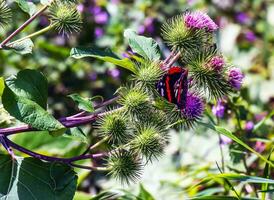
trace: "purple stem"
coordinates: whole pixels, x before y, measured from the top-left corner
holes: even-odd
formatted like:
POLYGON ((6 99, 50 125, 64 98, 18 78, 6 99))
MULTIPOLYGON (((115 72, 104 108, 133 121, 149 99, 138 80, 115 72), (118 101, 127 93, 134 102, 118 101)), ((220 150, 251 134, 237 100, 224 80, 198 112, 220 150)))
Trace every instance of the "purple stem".
POLYGON ((52 162, 60 162, 68 164, 70 164, 73 162, 79 161, 80 160, 96 158, 101 157, 105 155, 104 153, 92 154, 86 155, 82 155, 69 158, 61 158, 50 156, 48 156, 34 152, 23 147, 18 145, 7 138, 4 138, 5 141, 8 146, 13 148, 30 156, 41 160, 52 162))
POLYGON ((0 45, 0 49, 2 48, 13 38, 25 28, 35 19, 43 13, 49 6, 50 5, 45 5, 43 8, 33 15, 25 22, 17 29, 6 38, 0 45))
MULTIPOLYGON (((80 116, 78 115, 77 114, 72 116, 59 119, 60 123, 61 123, 67 128, 75 127, 78 126, 90 123, 96 121, 97 118, 104 115, 105 113, 103 112, 101 113, 94 113, 90 115, 81 117, 76 117, 74 116, 80 116)), ((37 130, 33 128, 29 125, 20 125, 22 126, 5 128, 0 129, 0 134, 7 136, 10 135, 22 132, 34 131, 37 130)), ((110 104, 116 101, 120 97, 118 96, 117 96, 95 107, 95 109, 97 109, 110 104)))

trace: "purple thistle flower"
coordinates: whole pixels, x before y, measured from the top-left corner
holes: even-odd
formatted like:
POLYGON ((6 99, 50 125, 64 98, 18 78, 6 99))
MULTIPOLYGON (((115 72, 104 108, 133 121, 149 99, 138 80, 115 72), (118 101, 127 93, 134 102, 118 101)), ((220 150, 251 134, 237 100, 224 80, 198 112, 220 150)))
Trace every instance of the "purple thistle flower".
POLYGON ((204 110, 204 103, 201 97, 199 96, 194 93, 188 93, 186 101, 185 109, 184 107, 181 111, 181 112, 184 117, 187 120, 195 120, 199 119, 202 115, 204 110))
POLYGON ((218 28, 217 24, 205 13, 198 11, 194 12, 188 12, 184 14, 184 20, 186 27, 196 29, 205 29, 211 32, 216 31, 218 28))
POLYGON ((224 59, 222 58, 224 57, 218 56, 214 56, 210 61, 210 65, 212 68, 213 69, 219 71, 222 69, 225 63, 224 59))
POLYGON ((240 69, 235 67, 233 68, 229 71, 229 82, 232 87, 237 90, 240 90, 244 76, 240 69))
POLYGON ((94 19, 97 24, 106 24, 108 20, 108 16, 107 12, 103 11, 101 12, 100 12, 97 14, 96 14, 94 19))
POLYGON ((221 118, 224 116, 225 110, 225 106, 223 102, 224 101, 218 100, 217 104, 212 107, 212 112, 216 117, 221 118))

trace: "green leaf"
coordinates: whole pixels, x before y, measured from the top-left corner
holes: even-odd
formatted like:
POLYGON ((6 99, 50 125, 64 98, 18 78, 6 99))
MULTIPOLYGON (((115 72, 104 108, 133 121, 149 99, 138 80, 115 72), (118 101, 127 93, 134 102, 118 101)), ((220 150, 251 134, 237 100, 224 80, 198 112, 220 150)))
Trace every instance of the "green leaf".
POLYGON ((71 128, 66 130, 65 134, 62 136, 67 137, 68 137, 68 138, 77 140, 84 143, 88 143, 88 139, 86 135, 84 133, 81 128, 77 127, 73 128, 71 128))
MULTIPOLYGON (((238 198, 237 197, 229 196, 216 196, 212 195, 214 196, 208 196, 198 197, 190 198, 187 200, 238 200, 238 198)), ((242 200, 260 200, 257 198, 241 197, 242 200)))
POLYGON ((21 97, 26 98, 35 102, 45 109, 47 108, 48 87, 48 83, 46 78, 43 74, 38 71, 34 70, 26 69, 21 71, 15 76, 9 77, 11 78, 6 79, 6 84, 12 91, 14 93, 19 97, 21 97))
MULTIPOLYGON (((267 162, 265 165, 264 172, 263 174, 264 178, 271 178, 270 176, 271 172, 271 168, 267 162)), ((268 189, 268 187, 269 183, 263 183, 261 187, 261 191, 267 191, 268 189)), ((274 148, 272 148, 269 154, 268 159, 270 162, 270 158, 272 153, 274 149, 274 148)), ((266 199, 266 194, 264 193, 262 193, 262 195, 261 199, 264 200, 266 199)))
POLYGON ((128 39, 129 45, 131 47, 132 51, 140 55, 146 59, 153 61, 161 59, 160 58, 159 47, 156 41, 151 38, 149 38, 142 36, 137 35, 136 32, 130 29, 126 29, 124 33, 124 37, 128 39))
POLYGON ((2 96, 5 86, 3 77, 0 77, 0 98, 2 96))
POLYGON ((231 132, 222 127, 216 126, 209 124, 201 122, 198 123, 217 132, 228 137, 242 146, 256 155, 261 159, 267 163, 271 166, 274 167, 274 164, 259 153, 257 152, 242 141, 231 132))
POLYGON ((138 197, 139 199, 150 200, 155 200, 153 196, 144 188, 142 184, 140 184, 140 189, 138 197))
POLYGON ((8 46, 3 47, 3 49, 8 50, 12 50, 16 52, 17 53, 24 55, 24 54, 28 54, 32 53, 32 48, 33 50, 34 45, 31 39, 25 39, 25 40, 18 42, 15 43, 8 46))
POLYGON ((27 13, 31 16, 36 12, 36 7, 34 3, 30 2, 29 2, 26 0, 15 0, 15 1, 22 10, 27 13))
POLYGON ((23 199, 33 200, 37 199, 42 200, 56 199, 61 200, 68 200, 73 199, 74 194, 76 190, 77 184, 77 176, 75 172, 68 166, 63 164, 57 163, 44 162, 34 158, 16 158, 16 160, 12 160, 10 156, 4 155, 0 155, 0 199, 25 200, 23 199))
POLYGON ((134 73, 136 73, 136 69, 134 64, 129 60, 131 59, 125 58, 121 59, 115 54, 110 50, 108 49, 104 51, 96 47, 78 47, 76 48, 72 48, 70 54, 71 57, 78 59, 89 57, 95 58, 104 61, 109 62, 115 65, 122 67, 131 71, 134 73))
POLYGON ((14 117, 18 120, 30 125, 34 128, 38 129, 39 130, 47 130, 51 132, 51 134, 55 136, 63 134, 63 133, 66 129, 63 125, 50 114, 39 105, 33 101, 30 100, 24 97, 17 96, 17 95, 10 90, 8 86, 6 86, 3 93, 2 97, 2 101, 4 108, 8 111, 10 115, 14 117))
POLYGON ((79 94, 70 94, 72 95, 67 95, 75 102, 76 102, 79 109, 89 112, 94 112, 94 107, 91 101, 89 100, 91 99, 81 97, 79 94))

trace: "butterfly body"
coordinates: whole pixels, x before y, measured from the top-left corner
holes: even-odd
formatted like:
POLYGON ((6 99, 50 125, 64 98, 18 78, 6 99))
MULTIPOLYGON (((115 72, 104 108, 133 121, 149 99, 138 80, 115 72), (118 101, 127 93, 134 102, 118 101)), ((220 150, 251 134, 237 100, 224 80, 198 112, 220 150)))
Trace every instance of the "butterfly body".
POLYGON ((169 69, 165 75, 161 78, 157 84, 157 90, 161 96, 168 100, 171 103, 175 104, 180 108, 184 107, 186 102, 187 91, 188 85, 188 79, 187 81, 188 71, 185 69, 180 67, 174 66, 169 69))

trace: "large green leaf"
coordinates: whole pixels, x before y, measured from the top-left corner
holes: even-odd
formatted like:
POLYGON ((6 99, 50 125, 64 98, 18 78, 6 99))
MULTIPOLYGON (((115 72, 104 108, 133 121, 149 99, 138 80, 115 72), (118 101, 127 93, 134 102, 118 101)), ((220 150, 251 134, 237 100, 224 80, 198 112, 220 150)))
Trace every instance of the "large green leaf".
POLYGON ((6 86, 3 93, 2 98, 2 102, 4 107, 9 113, 11 115, 17 119, 18 120, 30 125, 34 128, 38 129, 39 130, 46 130, 50 131, 52 135, 61 135, 66 129, 63 125, 50 114, 39 105, 33 101, 30 100, 24 97, 22 97, 18 96, 14 93, 6 86))
POLYGON ((44 162, 37 159, 31 158, 16 158, 16 160, 12 160, 10 156, 4 155, 0 155, 0 199, 25 200, 50 200, 68 200, 73 199, 74 194, 76 190, 77 182, 77 176, 73 170, 69 166, 62 164, 58 163, 54 163, 44 162))
POLYGON ((19 97, 23 97, 33 101, 40 105, 42 108, 46 109, 47 107, 48 87, 48 85, 47 80, 43 74, 38 71, 34 70, 26 69, 21 71, 15 76, 10 77, 5 81, 7 86, 11 89, 13 93, 14 93, 19 97))
POLYGON ((137 35, 136 32, 130 29, 126 29, 124 33, 124 37, 128 39, 129 45, 131 47, 132 51, 140 55, 146 59, 154 61, 155 60, 159 60, 160 58, 159 47, 156 41, 151 38, 149 38, 142 36, 137 35))
POLYGON ((110 50, 108 49, 104 51, 99 49, 99 48, 92 46, 94 47, 82 47, 72 48, 70 54, 70 56, 74 58, 79 59, 87 57, 90 57, 105 61, 124 68, 129 70, 133 72, 134 73, 136 73, 136 69, 134 64, 129 60, 131 59, 125 58, 121 59, 115 54, 110 50))

